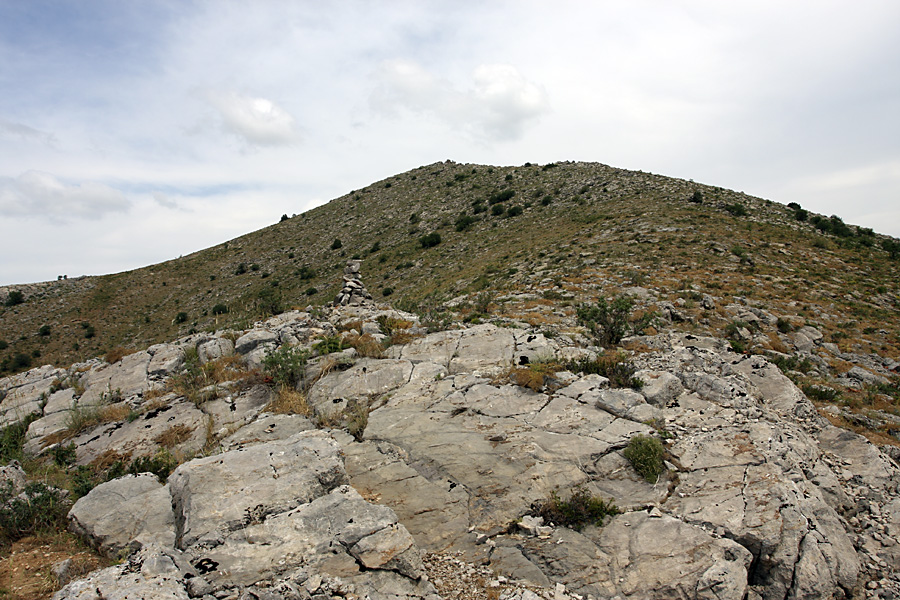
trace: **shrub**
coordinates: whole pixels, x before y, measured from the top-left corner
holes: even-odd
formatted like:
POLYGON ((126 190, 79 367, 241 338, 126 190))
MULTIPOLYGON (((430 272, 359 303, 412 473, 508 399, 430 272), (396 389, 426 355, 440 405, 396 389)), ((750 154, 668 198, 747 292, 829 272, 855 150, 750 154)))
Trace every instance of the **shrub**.
POLYGON ((312 296, 318 293, 318 289, 314 287, 310 287, 305 290, 305 294, 308 296, 312 296))
POLYGON ((725 204, 724 209, 732 215, 738 217, 747 216, 748 212, 745 206, 739 203, 735 203, 731 204, 725 204))
POLYGON ((4 350, 8 348, 8 343, 4 340, 0 340, 0 351, 4 350))
POLYGON ((136 475, 140 473, 153 473, 163 484, 167 478, 175 469, 178 465, 178 462, 168 449, 160 449, 156 454, 151 457, 140 457, 134 460, 130 465, 128 469, 128 473, 136 475))
POLYGON ((262 362, 266 373, 276 385, 283 387, 296 387, 304 380, 306 365, 309 353, 305 350, 284 344, 273 351, 267 353, 262 362))
POLYGON ((273 316, 283 312, 283 308, 281 295, 277 290, 272 287, 267 287, 260 290, 256 296, 256 306, 259 313, 266 316, 273 316))
POLYGON ((336 250, 342 248, 343 244, 342 244, 341 240, 336 238, 332 243, 330 248, 332 249, 330 250, 336 250))
POLYGON ((603 355, 593 360, 583 359, 566 363, 566 369, 575 373, 598 374, 610 380, 610 386, 616 388, 631 388, 639 391, 643 386, 643 381, 635 376, 636 369, 630 362, 625 354, 617 352, 603 355))
POLYGON ((455 223, 455 228, 457 232, 462 232, 468 230, 478 220, 471 215, 461 214, 455 223))
POLYGON ((542 517, 546 523, 552 523, 570 528, 579 531, 586 525, 602 526, 605 517, 620 514, 619 509, 611 502, 592 495, 582 487, 576 487, 568 500, 562 500, 556 491, 552 492, 550 499, 541 502, 537 507, 538 515, 542 517))
POLYGON ((631 438, 628 445, 622 453, 629 461, 637 473, 650 483, 656 483, 665 470, 664 457, 664 448, 660 440, 654 437, 639 434, 631 438))
POLYGON ((74 442, 67 445, 57 444, 52 450, 51 454, 56 465, 63 467, 74 464, 76 460, 76 448, 74 442))
POLYGON ((782 318, 784 317, 779 317, 777 320, 776 326, 779 332, 784 333, 789 333, 793 331, 793 327, 788 319, 782 318))
POLYGON ((226 305, 222 303, 218 303, 213 306, 211 311, 213 315, 220 315, 228 313, 228 309, 226 305))
POLYGON ((794 212, 794 217, 797 221, 801 222, 805 222, 808 218, 808 211, 801 208, 797 208, 794 212))
POLYGON ((41 414, 34 413, 27 416, 22 420, 4 427, 0 432, 0 465, 5 465, 14 460, 19 460, 23 459, 23 447, 28 426, 34 421, 40 418, 41 414))
POLYGON ((94 327, 88 323, 82 323, 81 325, 84 330, 84 337, 87 339, 91 339, 95 337, 96 331, 94 327))
POLYGON ((478 214, 486 211, 487 210, 485 205, 480 203, 474 203, 473 206, 473 212, 474 214, 478 214))
POLYGON ((180 324, 185 323, 188 319, 188 314, 184 311, 177 313, 177 314, 173 320, 174 325, 175 324, 180 324))
POLYGON ((506 212, 506 218, 513 217, 523 214, 523 210, 522 206, 517 205, 513 205, 508 208, 506 212))
POLYGON ((236 268, 235 273, 237 275, 241 275, 247 272, 247 267, 246 263, 241 262, 243 263, 239 263, 238 267, 236 268))
POLYGON ((700 204, 703 202, 703 195, 701 191, 699 190, 695 190, 691 196, 689 200, 693 203, 700 204))
POLYGON ((13 290, 8 293, 7 298, 5 302, 5 306, 10 307, 18 305, 24 303, 24 296, 22 292, 17 290, 13 290))
POLYGON ((11 360, 10 365, 13 370, 24 370, 30 368, 32 364, 32 358, 28 355, 22 352, 18 352, 13 356, 11 360))
POLYGON ((839 392, 829 387, 815 384, 804 384, 801 388, 804 394, 811 400, 824 401, 831 401, 835 399, 839 396, 839 392))
POLYGON ((548 194, 541 199, 541 203, 543 206, 547 206, 552 203, 552 196, 548 194))
POLYGON ((386 287, 381 290, 382 296, 386 297, 391 295, 395 291, 390 287, 386 287))
POLYGON ((283 222, 288 220, 290 218, 286 215, 288 214, 283 214, 280 219, 280 222, 283 222))
POLYGON ((24 537, 45 531, 64 529, 68 507, 60 490, 48 486, 39 482, 28 482, 20 495, 16 495, 11 481, 6 483, 5 488, 0 489, 0 542, 8 544, 24 537))
POLYGON ((505 208, 502 204, 498 204, 493 206, 492 205, 491 213, 493 216, 497 216, 501 215, 505 213, 505 208))
POLYGON ((50 326, 45 324, 40 327, 38 333, 41 336, 45 337, 50 335, 51 333, 51 328, 50 326))
POLYGON ((584 304, 578 307, 576 313, 578 322, 586 327, 596 339, 600 345, 605 346, 618 344, 627 334, 639 333, 652 325, 656 317, 655 313, 647 313, 639 317, 632 316, 632 310, 635 302, 627 296, 619 296, 610 301, 603 297, 599 298, 595 305, 584 304))
POLYGON ((882 241, 881 245, 883 250, 885 250, 889 255, 891 259, 895 260, 900 258, 900 242, 895 240, 887 239, 882 241))
POLYGON ((436 232, 433 232, 422 237, 418 240, 422 248, 428 248, 436 246, 442 242, 440 234, 436 232))
POLYGON ((515 190, 509 189, 496 193, 490 196, 488 203, 492 205, 504 202, 512 198, 515 194, 515 190))

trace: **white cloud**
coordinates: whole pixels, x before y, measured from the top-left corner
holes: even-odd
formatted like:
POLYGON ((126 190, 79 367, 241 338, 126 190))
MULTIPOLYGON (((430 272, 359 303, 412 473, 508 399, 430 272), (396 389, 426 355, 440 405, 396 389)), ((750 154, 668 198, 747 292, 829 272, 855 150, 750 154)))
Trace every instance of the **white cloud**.
POLYGON ((380 84, 371 97, 372 107, 386 115, 396 116, 395 106, 401 106, 413 111, 431 114, 455 128, 469 131, 491 140, 513 140, 521 138, 527 128, 550 109, 547 92, 540 86, 527 80, 514 66, 502 64, 487 64, 478 66, 472 74, 473 88, 463 91, 456 89, 449 81, 438 78, 413 61, 396 60, 383 63, 378 76, 380 84))
POLYGON ((153 192, 152 196, 156 203, 165 208, 171 209, 175 209, 179 208, 178 203, 165 194, 158 192, 153 192))
POLYGON ((239 94, 235 92, 211 92, 206 96, 211 105, 219 111, 222 120, 221 125, 226 132, 237 136, 249 144, 259 146, 271 146, 288 145, 294 143, 298 137, 295 119, 291 114, 270 100, 263 98, 239 94))
POLYGON ((64 222, 72 218, 91 219, 98 219, 109 213, 126 212, 131 204, 121 192, 103 184, 95 182, 87 182, 70 185, 65 184, 52 174, 38 171, 28 171, 16 178, 0 178, 0 214, 8 216, 27 216, 36 217, 56 222, 64 222))

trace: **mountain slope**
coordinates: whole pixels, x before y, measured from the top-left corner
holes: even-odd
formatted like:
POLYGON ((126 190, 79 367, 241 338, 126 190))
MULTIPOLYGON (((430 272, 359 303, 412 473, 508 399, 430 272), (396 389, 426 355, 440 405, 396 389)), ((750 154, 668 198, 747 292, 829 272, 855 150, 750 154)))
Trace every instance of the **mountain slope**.
MULTIPOLYGON (((881 247, 887 238, 851 227, 846 238, 820 232, 811 223, 798 221, 792 209, 745 194, 656 175, 582 163, 493 167, 447 162, 424 166, 356 190, 306 213, 189 256, 129 272, 9 288, 22 293, 25 303, 0 309, 0 327, 6 347, 0 351, 0 363, 6 372, 22 371, 28 363, 65 365, 119 348, 136 349, 193 331, 246 326, 257 318, 288 307, 327 302, 334 298, 346 258, 363 257, 366 280, 377 299, 389 288, 401 306, 436 305, 464 292, 547 289, 586 279, 604 288, 638 284, 652 287, 673 299, 705 292, 743 296, 774 305, 799 319, 828 320, 824 325, 867 350, 896 354, 898 289, 897 265, 881 247), (420 237, 437 232, 442 242, 424 249, 420 237), (474 220, 469 225, 458 220, 463 213, 474 220)), ((710 322, 709 327, 725 327, 726 322, 710 322)))

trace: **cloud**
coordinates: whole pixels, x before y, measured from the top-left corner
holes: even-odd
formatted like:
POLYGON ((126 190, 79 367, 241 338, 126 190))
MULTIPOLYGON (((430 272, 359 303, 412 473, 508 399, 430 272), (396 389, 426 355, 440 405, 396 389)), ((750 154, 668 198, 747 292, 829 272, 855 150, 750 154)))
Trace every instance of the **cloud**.
POLYGON ((33 216, 56 222, 68 221, 72 218, 91 219, 98 219, 109 213, 124 212, 130 208, 130 201, 119 191, 103 184, 95 182, 67 185, 51 174, 37 171, 28 171, 16 178, 0 178, 0 214, 8 216, 33 216))
POLYGON ((381 83, 371 96, 372 106, 378 111, 390 116, 396 116, 395 107, 400 106, 410 110, 434 115, 454 128, 467 130, 487 139, 502 141, 518 139, 541 116, 549 111, 548 95, 542 87, 526 79, 514 66, 501 64, 480 65, 473 71, 473 87, 464 91, 456 90, 450 82, 436 77, 415 62, 402 60, 384 62, 377 76, 381 83))
POLYGON ((208 92, 207 97, 210 104, 220 112, 222 129, 250 144, 258 146, 271 146, 288 145, 294 143, 298 138, 295 120, 292 115, 268 99, 239 94, 235 92, 208 92))
POLYGON ((35 141, 46 144, 51 145, 56 141, 55 137, 51 134, 38 130, 23 124, 7 121, 0 118, 0 137, 13 137, 27 141, 35 141))
POLYGON ((175 209, 179 208, 178 203, 165 194, 158 192, 154 192, 152 195, 153 199, 161 206, 165 208, 171 209, 175 209))

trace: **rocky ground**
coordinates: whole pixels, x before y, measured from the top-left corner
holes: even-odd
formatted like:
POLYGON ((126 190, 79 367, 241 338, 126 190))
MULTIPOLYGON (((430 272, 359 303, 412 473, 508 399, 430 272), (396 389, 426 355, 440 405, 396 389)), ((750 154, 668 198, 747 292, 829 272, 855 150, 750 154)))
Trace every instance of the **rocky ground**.
MULTIPOLYGON (((415 316, 365 301, 320 312, 287 312, 244 331, 197 334, 126 356, 111 364, 97 360, 62 369, 44 367, 1 380, 0 419, 7 425, 34 411, 41 416, 28 427, 26 450, 38 454, 72 447, 71 466, 108 474, 113 464, 148 465, 170 459, 174 472, 163 478, 148 473, 111 478, 76 501, 69 514, 71 528, 116 564, 68 582, 55 599, 120 598, 465 598, 518 599, 693 598, 742 599, 900 597, 900 467, 894 450, 834 424, 767 357, 735 353, 726 340, 670 330, 624 340, 641 386, 618 388, 607 377, 564 368, 569 361, 595 358, 600 351, 581 333, 556 331, 552 337, 527 323, 474 324, 428 333, 415 316), (612 502, 621 512, 576 530, 539 517, 540 508, 556 495, 566 499, 575 489, 612 502), (650 482, 636 472, 624 452, 636 435, 663 441, 666 469, 650 482), (299 348, 309 352, 302 379, 287 389, 276 390, 299 348)), ((811 350, 822 343, 813 331, 798 329, 788 341, 811 350)), ((861 365, 856 377, 885 377, 896 364, 861 365)), ((776 316, 736 305, 735 313, 767 323, 776 316)), ((17 486, 23 480, 13 465, 4 475, 17 486)), ((678 306, 660 306, 670 320, 678 319, 678 306)))

